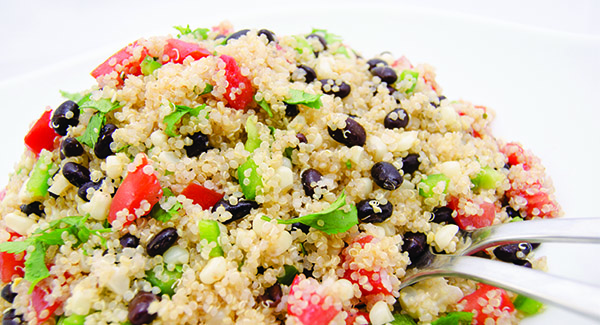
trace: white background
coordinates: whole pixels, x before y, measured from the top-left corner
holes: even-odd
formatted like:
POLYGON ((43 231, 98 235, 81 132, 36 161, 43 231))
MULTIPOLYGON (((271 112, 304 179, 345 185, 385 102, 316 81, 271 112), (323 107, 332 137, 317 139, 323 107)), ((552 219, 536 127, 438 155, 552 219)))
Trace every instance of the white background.
MULTIPOLYGON (((108 56, 136 38, 175 33, 171 26, 189 24, 193 27, 209 27, 223 20, 230 20, 236 27, 271 28, 278 34, 304 33, 315 27, 326 28, 342 36, 346 42, 367 56, 392 48, 397 56, 405 54, 414 63, 430 63, 437 68, 439 82, 448 98, 469 100, 492 107, 498 114, 494 127, 495 134, 510 141, 520 141, 541 158, 556 186, 559 200, 568 217, 600 217, 597 206, 599 192, 600 130, 600 80, 600 1, 590 0, 572 1, 432 1, 321 1, 305 0, 296 2, 266 1, 69 1, 12 1, 3 3, 0 18, 0 95, 2 154, 0 158, 0 187, 7 182, 7 175, 23 149, 23 138, 30 123, 38 117, 46 105, 55 107, 62 102, 57 90, 76 91, 87 88, 94 82, 88 73, 108 56)), ((600 285, 600 250, 589 245, 544 244, 541 253, 549 255, 550 272, 600 285)), ((589 320, 564 312, 554 310, 524 323, 533 324, 592 324, 589 320)))

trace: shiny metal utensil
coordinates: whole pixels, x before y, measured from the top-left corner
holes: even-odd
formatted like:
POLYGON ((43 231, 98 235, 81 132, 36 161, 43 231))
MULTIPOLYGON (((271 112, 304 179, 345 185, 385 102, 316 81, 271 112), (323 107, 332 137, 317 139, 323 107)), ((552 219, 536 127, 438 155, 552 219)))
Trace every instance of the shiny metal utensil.
POLYGON ((538 300, 550 304, 579 313, 600 321, 600 287, 503 262, 469 256, 465 256, 492 246, 518 242, 557 242, 590 243, 600 244, 600 218, 586 218, 584 219, 562 219, 534 220, 497 225, 476 230, 463 232, 463 238, 468 245, 455 254, 449 255, 436 254, 428 251, 415 263, 415 267, 408 272, 401 285, 404 288, 429 277, 442 276, 467 278, 497 286, 538 300))

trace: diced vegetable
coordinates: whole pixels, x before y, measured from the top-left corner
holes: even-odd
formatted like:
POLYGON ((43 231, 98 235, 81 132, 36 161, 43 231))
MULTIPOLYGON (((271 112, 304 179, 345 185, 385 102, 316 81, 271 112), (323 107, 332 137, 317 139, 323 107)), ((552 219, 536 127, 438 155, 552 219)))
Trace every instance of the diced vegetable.
POLYGON ((312 279, 305 279, 304 275, 300 274, 295 277, 292 284, 291 284, 287 309, 288 315, 296 318, 300 324, 308 325, 317 324, 327 324, 336 317, 340 310, 336 309, 332 304, 327 307, 323 305, 326 298, 317 292, 317 288, 318 284, 316 280, 312 279), (301 281, 310 281, 312 285, 302 286, 301 281), (297 298, 295 292, 303 292, 299 296, 302 298, 297 298))
POLYGON ((201 47, 198 44, 186 42, 178 39, 169 39, 164 47, 162 60, 163 64, 168 62, 177 63, 181 64, 187 57, 192 57, 195 61, 200 59, 212 55, 208 50, 201 47))
MULTIPOLYGON (((163 209, 160 204, 156 204, 152 209, 150 213, 150 216, 159 221, 164 222, 168 221, 177 216, 180 208, 182 208, 182 204, 180 202, 176 202, 168 211, 163 209)), ((169 197, 174 196, 173 192, 169 188, 165 187, 163 190, 163 195, 165 198, 169 197)))
POLYGON ((108 217, 108 221, 114 225, 114 221, 117 220, 117 215, 120 215, 121 225, 125 226, 131 223, 136 219, 146 215, 159 200, 162 196, 163 192, 153 168, 149 163, 146 155, 138 155, 132 164, 134 164, 135 169, 127 174, 116 192, 111 205, 108 217))
POLYGON ((52 110, 46 110, 29 131, 24 139, 25 145, 33 152, 37 155, 44 149, 51 151, 55 148, 56 144, 55 139, 59 136, 54 130, 51 125, 51 120, 52 110))
POLYGON ((321 94, 310 94, 303 91, 294 89, 289 89, 289 98, 283 101, 286 103, 295 105, 300 104, 311 108, 318 109, 322 106, 321 94))
POLYGON ((209 257, 224 256, 224 253, 220 245, 219 241, 220 231, 218 222, 213 220, 200 220, 198 226, 200 239, 206 239, 210 243, 216 243, 215 247, 210 250, 209 257))
POLYGON ((256 196, 259 189, 262 188, 262 180, 261 176, 257 173, 258 166, 253 159, 249 158, 245 163, 239 166, 237 171, 239 183, 241 187, 243 193, 246 198, 250 200, 254 200, 256 196))
POLYGON ((407 94, 408 93, 413 92, 417 84, 419 73, 415 71, 409 70, 403 70, 400 75, 399 79, 397 80, 401 81, 399 82, 406 81, 410 84, 409 85, 406 89, 407 94))
POLYGON ((61 316, 61 317, 57 323, 57 325, 83 325, 85 322, 86 316, 84 315, 79 315, 73 314, 67 317, 65 316, 61 316))
POLYGON ((58 300, 55 301, 51 304, 46 301, 46 297, 52 293, 52 290, 45 285, 46 284, 41 284, 36 286, 33 290, 31 297, 31 302, 36 314, 36 317, 39 324, 44 322, 53 316, 56 310, 62 303, 62 301, 58 300))
POLYGON ((298 222, 322 231, 328 234, 335 234, 345 232, 358 223, 357 209, 355 205, 350 205, 349 211, 347 212, 342 209, 346 204, 346 195, 344 191, 327 209, 326 209, 316 213, 306 215, 301 217, 284 220, 280 219, 277 223, 284 224, 292 224, 298 222))
MULTIPOLYGON (((15 253, 2 251, 0 254, 0 280, 4 283, 10 283, 13 276, 22 277, 24 276, 24 258, 25 254, 23 251, 15 253)), ((12 242, 21 236, 16 233, 10 232, 10 237, 6 243, 12 242)))
POLYGON ((195 38, 198 40, 205 40, 208 38, 208 34, 211 30, 207 28, 197 28, 193 30, 187 25, 186 27, 180 26, 175 26, 173 27, 179 31, 179 34, 176 36, 179 38, 184 35, 186 35, 190 34, 195 38))
POLYGON ((175 289, 177 282, 181 277, 182 273, 183 273, 181 265, 178 265, 172 270, 167 269, 167 265, 164 265, 161 277, 162 278, 166 277, 166 280, 162 280, 158 278, 153 269, 146 272, 146 280, 152 284, 152 286, 158 287, 161 290, 161 294, 165 294, 171 296, 175 293, 175 289))
POLYGON ((460 311, 463 311, 473 313, 473 325, 483 325, 488 323, 487 318, 496 321, 501 318, 509 318, 515 309, 505 290, 491 286, 486 284, 480 283, 476 291, 462 298, 457 305, 460 311))
POLYGON ((416 325, 415 321, 409 316, 404 314, 394 314, 394 320, 388 324, 392 325, 416 325))
POLYGON ((295 277, 300 273, 295 266, 289 265, 285 264, 287 265, 284 265, 284 274, 281 276, 277 278, 277 280, 280 284, 287 285, 291 285, 295 278, 295 277))
POLYGON ((215 191, 210 189, 205 188, 205 187, 195 183, 191 183, 180 193, 190 199, 196 204, 200 205, 204 209, 209 209, 213 207, 217 202, 223 198, 224 194, 215 191))
POLYGON ((454 220, 461 229, 468 230, 485 227, 492 225, 495 217, 496 208, 493 203, 479 200, 474 201, 465 201, 463 204, 459 205, 459 198, 451 197, 448 201, 448 207, 457 212, 457 214, 454 218, 454 220), (478 212, 474 214, 465 212, 465 205, 478 205, 478 212))
POLYGON ((389 272, 383 268, 376 269, 360 268, 356 269, 350 266, 353 262, 353 258, 349 251, 354 250, 360 250, 364 249, 365 245, 369 243, 375 243, 376 239, 372 236, 368 235, 357 239, 346 248, 342 253, 341 257, 344 270, 343 278, 358 286, 361 292, 363 297, 365 297, 382 294, 383 295, 391 295, 392 286, 389 272))
POLYGON ((116 70, 121 83, 127 75, 138 75, 142 74, 140 65, 143 59, 147 56, 148 52, 146 48, 140 45, 139 45, 137 41, 123 48, 114 54, 92 71, 91 75, 95 78, 109 74, 116 70), (141 49, 139 57, 133 55, 141 46, 141 49), (119 66, 123 69, 117 71, 117 66, 119 66))
POLYGON ((250 79, 242 74, 241 70, 234 58, 226 55, 221 55, 219 58, 226 64, 225 69, 225 77, 228 84, 224 96, 228 103, 229 107, 236 109, 244 109, 253 101, 254 91, 250 79))
POLYGON ((266 111, 269 117, 273 117, 273 114, 269 104, 265 99, 261 99, 260 101, 257 101, 257 103, 262 109, 266 111))
POLYGON ((450 179, 446 175, 442 174, 433 174, 425 177, 419 182, 418 186, 419 190, 419 194, 423 197, 428 198, 432 197, 435 193, 434 189, 440 182, 444 182, 444 187, 443 194, 447 193, 448 183, 449 185, 450 179))
POLYGON ((156 70, 162 66, 162 64, 150 56, 146 56, 142 62, 141 65, 141 69, 142 73, 146 76, 150 75, 156 70))
POLYGON ((433 325, 471 325, 474 314, 470 312, 451 312, 446 315, 438 319, 431 323, 433 325))
POLYGON ((338 35, 329 32, 325 29, 317 29, 313 28, 311 32, 311 34, 317 34, 323 36, 327 44, 331 44, 338 43, 342 41, 342 38, 338 35))
POLYGON ((516 299, 515 299, 513 303, 515 308, 520 311, 528 315, 533 315, 539 313, 543 307, 542 303, 538 301, 522 295, 518 295, 516 299))
POLYGON ((259 139, 258 129, 256 125, 258 119, 254 116, 255 117, 249 117, 246 121, 245 128, 247 135, 247 140, 245 144, 245 149, 251 153, 255 150, 260 147, 261 140, 259 139))
POLYGON ((34 166, 30 177, 26 185, 26 190, 30 195, 34 199, 41 199, 47 195, 49 186, 48 181, 51 178, 50 169, 52 166, 52 162, 49 155, 43 154, 39 156, 38 160, 34 166))
POLYGON ((482 168, 480 172, 473 178, 471 180, 474 186, 474 190, 483 189, 493 189, 497 188, 505 177, 502 173, 488 166, 482 168))

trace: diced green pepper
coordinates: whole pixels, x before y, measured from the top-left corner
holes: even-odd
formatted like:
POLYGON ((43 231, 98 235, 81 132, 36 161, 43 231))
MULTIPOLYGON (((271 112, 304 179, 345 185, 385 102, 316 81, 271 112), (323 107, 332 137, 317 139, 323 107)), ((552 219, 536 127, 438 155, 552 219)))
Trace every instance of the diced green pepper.
POLYGON ((34 166, 30 177, 26 185, 26 190, 34 199, 38 198, 42 198, 47 195, 49 186, 48 181, 51 176, 49 170, 51 169, 52 163, 50 157, 46 154, 42 153, 34 166))
POLYGON ((245 149, 251 153, 255 150, 260 147, 261 140, 260 140, 256 123, 257 123, 257 117, 249 117, 246 122, 245 129, 247 133, 247 140, 245 144, 245 149))
POLYGON ((210 243, 215 242, 217 246, 213 248, 209 254, 210 257, 224 256, 224 253, 218 241, 220 235, 220 231, 218 222, 213 220, 200 220, 198 226, 200 239, 206 239, 210 243))
POLYGON ((391 325, 416 325, 415 321, 409 316, 404 314, 394 314, 394 320, 389 323, 391 325))
POLYGON ((414 91, 415 87, 416 87, 419 74, 418 72, 410 70, 403 70, 400 75, 399 79, 397 80, 402 81, 408 81, 410 85, 406 90, 407 93, 414 91))
POLYGON ((146 76, 151 75, 154 71, 162 66, 162 64, 150 56, 146 56, 142 62, 140 63, 142 73, 146 76))
POLYGON ((473 313, 469 312, 451 312, 446 315, 442 317, 431 323, 433 325, 469 325, 472 323, 473 313))
POLYGON ((86 317, 87 316, 81 315, 71 314, 73 315, 67 316, 69 317, 61 316, 58 322, 57 321, 57 325, 83 325, 85 321, 86 317))
POLYGON ((300 272, 294 266, 290 265, 284 265, 284 274, 280 277, 277 278, 277 280, 280 284, 287 285, 291 285, 295 277, 300 272))
POLYGON ((422 179, 418 185, 419 190, 419 194, 423 197, 428 198, 432 197, 434 194, 433 188, 434 189, 440 181, 445 183, 443 193, 446 193, 450 179, 446 175, 442 174, 433 174, 429 175, 422 179))
POLYGON ((238 179, 243 193, 246 198, 250 200, 254 200, 257 194, 257 190, 262 187, 262 180, 260 176, 257 171, 258 166, 253 159, 249 158, 246 162, 238 167, 238 179), (248 173, 248 176, 245 175, 248 173))
POLYGON ((470 180, 474 186, 474 190, 483 189, 493 189, 497 188, 505 177, 502 173, 488 166, 484 166, 480 171, 475 177, 470 180))
POLYGON ((178 280, 180 279, 183 272, 181 265, 177 265, 172 271, 167 269, 164 264, 161 278, 165 276, 167 277, 167 280, 165 281, 158 279, 154 271, 150 270, 146 272, 146 280, 152 284, 152 286, 158 287, 161 291, 161 294, 166 294, 172 296, 178 280))
POLYGON ((520 311, 528 315, 533 315, 539 313, 543 306, 544 305, 540 302, 530 298, 519 294, 513 303, 515 308, 520 311))

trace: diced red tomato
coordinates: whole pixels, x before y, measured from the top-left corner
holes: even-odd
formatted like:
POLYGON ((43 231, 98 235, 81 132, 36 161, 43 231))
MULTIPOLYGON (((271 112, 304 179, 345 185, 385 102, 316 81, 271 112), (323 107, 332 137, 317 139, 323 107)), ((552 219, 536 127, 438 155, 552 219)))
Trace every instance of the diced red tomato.
MULTIPOLYGON (((448 207, 457 212, 457 214, 454 220, 461 229, 468 230, 485 227, 492 225, 496 211, 496 207, 493 203, 484 201, 480 202, 475 202, 479 207, 481 211, 477 214, 470 214, 465 212, 465 203, 460 203, 459 199, 455 197, 451 197, 448 202, 448 207)), ((473 203, 470 199, 466 201, 473 203)))
POLYGON ((225 68, 225 76, 228 83, 225 94, 224 95, 228 102, 229 107, 236 109, 245 109, 253 100, 253 90, 251 82, 249 78, 241 74, 241 70, 234 58, 226 55, 221 55, 220 59, 224 61, 226 65, 225 68))
POLYGON ((136 219, 147 214, 163 195, 163 192, 153 168, 149 163, 146 155, 139 155, 134 161, 135 170, 128 173, 117 190, 111 204, 108 217, 108 221, 112 224, 117 218, 117 214, 125 212, 127 217, 124 221, 123 225, 128 225, 136 219))
MULTIPOLYGON (((91 72, 91 75, 95 78, 109 74, 116 70, 120 78, 123 78, 128 75, 140 75, 142 74, 140 65, 143 60, 148 54, 148 50, 136 41, 126 46, 110 57, 91 72), (134 52, 138 47, 142 47, 141 52, 139 57, 134 57, 134 52), (118 69, 117 65, 121 66, 118 69)), ((122 83, 122 79, 118 79, 120 80, 122 83)))
POLYGON ((200 205, 204 209, 209 209, 213 207, 217 202, 223 198, 224 194, 222 194, 195 183, 191 183, 180 193, 190 199, 196 204, 200 205))
POLYGON ((60 136, 54 131, 51 125, 51 120, 52 110, 48 108, 36 122, 27 134, 24 139, 25 145, 33 152, 37 155, 44 149, 51 151, 55 148, 56 144, 55 139, 60 136))
POLYGON ((291 285, 290 290, 287 309, 288 315, 296 318, 298 322, 305 325, 320 324, 327 324, 336 317, 340 310, 336 309, 331 302, 328 307, 324 309, 325 300, 329 298, 333 302, 334 297, 326 296, 320 296, 317 292, 319 284, 314 278, 307 278, 302 274, 298 274, 294 279, 291 285))
POLYGON ((534 182, 533 184, 521 183, 511 180, 511 189, 506 192, 506 196, 509 198, 514 198, 519 197, 524 198, 527 202, 525 209, 527 219, 537 216, 543 218, 552 218, 557 217, 560 209, 557 202, 551 198, 549 194, 543 190, 543 188, 539 181, 534 182))
POLYGON ((480 325, 487 324, 486 319, 490 318, 495 321, 501 318, 509 318, 515 310, 514 306, 505 290, 488 285, 480 283, 476 291, 462 298, 457 305, 460 311, 470 312, 474 313, 472 325, 480 325))
POLYGON ((362 249, 369 243, 373 243, 376 239, 372 236, 368 235, 357 239, 347 247, 346 247, 342 253, 342 267, 345 271, 343 278, 344 278, 355 284, 359 285, 363 297, 366 297, 381 294, 386 295, 390 295, 392 291, 392 286, 389 274, 387 270, 382 268, 374 269, 364 269, 353 267, 353 260, 349 252, 352 249, 362 249), (365 278, 367 282, 363 282, 365 278))
POLYGON ((504 153, 508 159, 508 163, 512 166, 522 164, 525 171, 530 169, 529 163, 530 165, 530 157, 527 156, 524 150, 521 145, 517 143, 512 142, 507 144, 500 148, 500 151, 504 153))
POLYGON ((359 311, 355 309, 351 309, 353 310, 348 311, 348 315, 345 321, 347 325, 368 325, 370 322, 369 315, 367 312, 363 311, 359 311), (365 322, 357 322, 357 319, 362 316, 364 318, 365 322))
POLYGON ((62 303, 62 301, 55 301, 51 304, 46 300, 46 296, 50 295, 51 291, 44 282, 41 282, 34 287, 31 297, 31 302, 34 310, 35 310, 38 323, 41 323, 47 320, 53 316, 56 310, 62 303))
MULTIPOLYGON (((22 277, 24 276, 24 264, 25 260, 24 258, 25 252, 17 254, 12 253, 0 252, 0 278, 3 283, 8 283, 12 281, 13 276, 22 277)), ((12 241, 22 236, 16 233, 9 232, 10 236, 8 241, 12 241)))
POLYGON ((413 69, 413 66, 411 62, 404 56, 403 56, 396 60, 392 63, 392 67, 393 67, 401 71, 402 70, 409 69, 413 69))
POLYGON ((178 39, 169 39, 164 47, 163 54, 162 62, 165 63, 169 62, 181 64, 189 55, 196 60, 212 55, 209 51, 199 46, 198 44, 186 42, 178 39))

